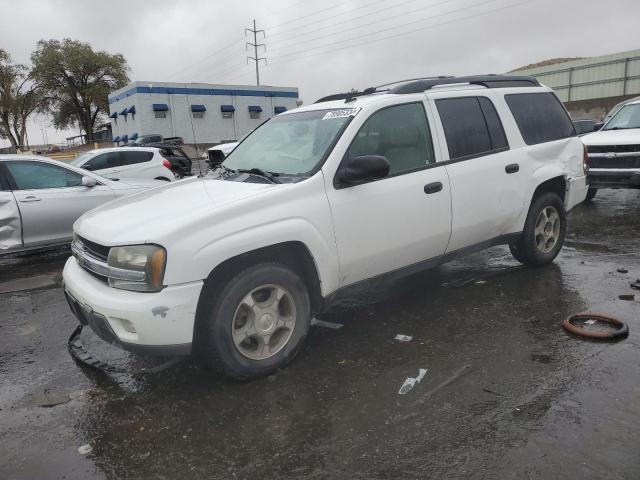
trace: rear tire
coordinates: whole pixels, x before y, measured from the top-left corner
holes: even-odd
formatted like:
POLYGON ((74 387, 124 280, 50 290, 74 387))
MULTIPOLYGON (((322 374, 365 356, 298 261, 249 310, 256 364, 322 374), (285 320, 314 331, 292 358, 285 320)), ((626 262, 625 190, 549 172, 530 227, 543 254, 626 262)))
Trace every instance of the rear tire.
POLYGON ((564 203, 557 194, 549 192, 543 194, 534 200, 529 210, 523 232, 519 239, 509 247, 515 259, 524 264, 532 266, 539 266, 551 263, 558 254, 562 247, 565 239, 567 223, 564 203))
POLYGON ((304 344, 310 325, 311 316, 310 299, 307 287, 299 275, 284 265, 277 263, 260 263, 242 270, 227 282, 216 285, 205 286, 202 294, 207 296, 199 323, 198 333, 201 337, 198 342, 201 357, 208 366, 231 377, 242 380, 268 375, 290 363, 304 344))
POLYGON ((588 188, 588 191, 585 200, 587 202, 592 200, 596 195, 598 191, 598 189, 596 188, 588 188))

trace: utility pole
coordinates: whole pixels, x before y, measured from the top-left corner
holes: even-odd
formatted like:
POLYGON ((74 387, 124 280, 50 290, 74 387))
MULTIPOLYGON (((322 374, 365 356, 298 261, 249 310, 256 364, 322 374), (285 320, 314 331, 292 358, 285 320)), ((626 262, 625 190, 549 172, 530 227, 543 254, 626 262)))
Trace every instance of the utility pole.
POLYGON ((266 65, 267 60, 266 58, 258 56, 258 48, 263 46, 266 52, 266 44, 258 44, 257 37, 258 32, 263 34, 263 39, 265 38, 265 34, 264 30, 256 30, 256 22, 254 18, 253 23, 253 29, 245 28, 245 38, 248 31, 249 32, 252 33, 254 41, 253 43, 247 42, 245 46, 246 50, 248 46, 252 46, 254 49, 254 57, 248 56, 247 58, 247 62, 252 59, 255 63, 256 73, 256 83, 258 87, 260 85, 259 72, 259 64, 260 60, 264 60, 266 65))

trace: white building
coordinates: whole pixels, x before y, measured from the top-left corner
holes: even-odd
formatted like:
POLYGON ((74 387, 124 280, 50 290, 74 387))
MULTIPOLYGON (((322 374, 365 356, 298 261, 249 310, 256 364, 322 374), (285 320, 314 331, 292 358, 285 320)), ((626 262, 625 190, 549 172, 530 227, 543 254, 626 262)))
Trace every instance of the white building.
POLYGON ((142 135, 159 134, 165 137, 182 137, 186 143, 201 143, 210 144, 236 140, 274 115, 295 107, 298 100, 298 89, 290 87, 252 86, 156 82, 134 82, 112 93, 108 97, 111 123, 114 142, 128 142, 142 135))

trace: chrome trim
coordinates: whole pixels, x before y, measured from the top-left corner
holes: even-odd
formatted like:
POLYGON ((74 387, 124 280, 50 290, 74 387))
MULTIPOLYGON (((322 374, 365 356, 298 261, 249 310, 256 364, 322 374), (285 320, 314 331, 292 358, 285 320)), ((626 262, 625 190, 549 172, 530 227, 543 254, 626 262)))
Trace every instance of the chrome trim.
POLYGON ((640 173, 640 169, 638 168, 598 168, 590 167, 589 172, 596 172, 629 173, 640 173))
POLYGON ((636 157, 640 156, 640 152, 596 152, 592 153, 588 153, 589 158, 607 158, 609 159, 625 157, 636 157))
POLYGON ((75 241, 71 244, 72 253, 78 262, 80 266, 93 273, 109 278, 113 279, 137 282, 146 282, 146 272, 136 271, 113 267, 91 255, 75 241))

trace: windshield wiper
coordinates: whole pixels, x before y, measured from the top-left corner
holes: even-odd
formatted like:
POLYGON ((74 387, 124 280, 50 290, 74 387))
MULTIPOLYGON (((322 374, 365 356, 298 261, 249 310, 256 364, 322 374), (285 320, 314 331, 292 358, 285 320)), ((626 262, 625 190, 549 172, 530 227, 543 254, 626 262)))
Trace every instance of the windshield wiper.
POLYGON ((635 129, 640 128, 640 127, 621 127, 615 126, 617 127, 614 127, 606 129, 607 130, 620 130, 635 129))
POLYGON ((258 176, 270 181, 272 183, 283 183, 277 178, 277 174, 270 172, 265 171, 259 168, 255 168, 248 169, 238 169, 234 172, 243 173, 248 173, 253 175, 258 176))

